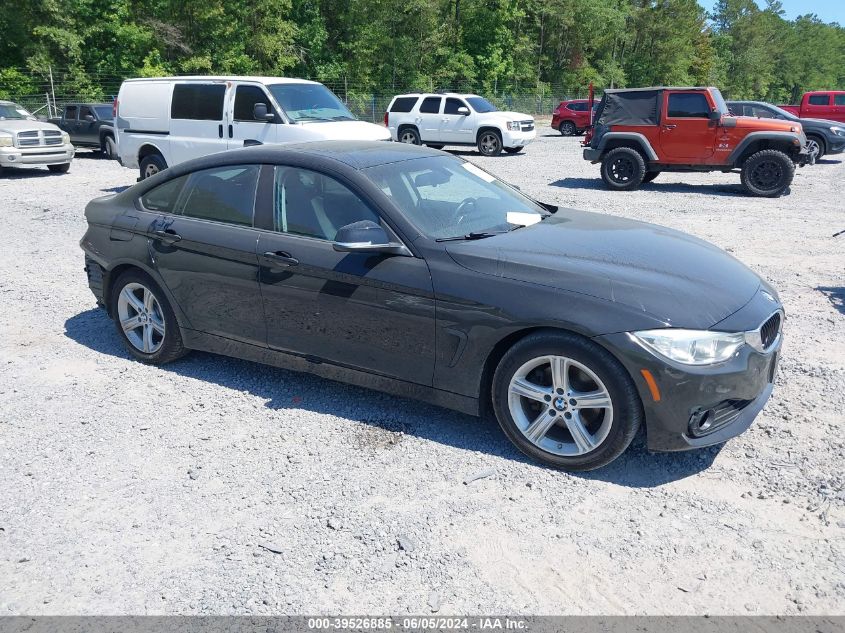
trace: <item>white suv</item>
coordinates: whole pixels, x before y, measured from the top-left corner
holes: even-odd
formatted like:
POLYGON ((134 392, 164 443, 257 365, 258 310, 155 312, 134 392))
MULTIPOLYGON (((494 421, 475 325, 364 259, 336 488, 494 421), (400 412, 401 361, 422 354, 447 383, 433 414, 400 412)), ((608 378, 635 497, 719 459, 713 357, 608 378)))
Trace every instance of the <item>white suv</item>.
POLYGON ((407 143, 422 144, 439 149, 446 145, 476 145, 481 153, 487 156, 498 156, 503 150, 509 153, 519 152, 536 137, 534 117, 516 112, 502 112, 484 98, 471 94, 444 93, 440 94, 407 94, 394 97, 385 114, 385 122, 394 140, 407 143))

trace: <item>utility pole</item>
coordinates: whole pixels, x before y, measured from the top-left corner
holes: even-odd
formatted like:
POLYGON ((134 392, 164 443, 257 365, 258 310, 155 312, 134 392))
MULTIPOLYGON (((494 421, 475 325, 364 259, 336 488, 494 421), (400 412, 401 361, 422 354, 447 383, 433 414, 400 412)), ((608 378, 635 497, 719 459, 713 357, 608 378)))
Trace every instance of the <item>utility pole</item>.
MULTIPOLYGON (((51 91, 52 97, 52 108, 53 112, 50 113, 50 118, 58 114, 56 106, 54 85, 53 78, 52 69, 51 65, 48 66, 49 72, 51 91)), ((51 108, 48 107, 48 113, 51 108)), ((48 106, 49 106, 49 99, 48 101, 48 106)))

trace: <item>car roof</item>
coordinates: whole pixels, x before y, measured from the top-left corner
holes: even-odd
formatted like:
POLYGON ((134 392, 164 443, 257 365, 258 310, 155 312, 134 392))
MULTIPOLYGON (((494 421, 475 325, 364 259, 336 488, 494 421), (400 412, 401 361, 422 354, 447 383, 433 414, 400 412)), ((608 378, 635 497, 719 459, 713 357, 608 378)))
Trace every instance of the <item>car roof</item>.
POLYGON ((447 96, 468 98, 471 97, 478 97, 479 95, 472 93, 443 92, 426 92, 424 93, 408 93, 397 95, 393 98, 408 97, 442 97, 447 96))
POLYGON ((386 141, 313 141, 313 142, 268 146, 256 146, 231 150, 212 154, 177 165, 171 168, 174 172, 184 173, 224 165, 243 163, 256 163, 271 164, 283 162, 286 156, 305 154, 344 164, 354 169, 364 169, 375 166, 426 157, 444 156, 442 152, 427 147, 386 141))
POLYGON ((210 81, 214 82, 237 81, 245 81, 265 84, 276 83, 301 83, 319 85, 323 85, 318 82, 310 80, 290 77, 250 76, 223 75, 192 75, 188 76, 172 76, 141 78, 132 78, 124 80, 124 82, 134 82, 180 81, 210 81))

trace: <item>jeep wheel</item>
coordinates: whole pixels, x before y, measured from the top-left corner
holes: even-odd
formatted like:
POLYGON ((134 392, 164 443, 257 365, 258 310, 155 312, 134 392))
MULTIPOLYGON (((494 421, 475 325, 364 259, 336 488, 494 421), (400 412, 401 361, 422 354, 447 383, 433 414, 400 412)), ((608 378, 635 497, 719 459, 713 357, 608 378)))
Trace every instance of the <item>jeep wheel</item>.
POLYGON ((778 197, 787 189, 793 180, 795 167, 790 157, 780 151, 770 149, 758 151, 747 159, 741 170, 741 182, 745 189, 753 195, 764 197, 778 197))
POLYGON ((559 128, 559 132, 564 136, 573 136, 577 134, 577 129, 575 124, 571 121, 565 121, 560 124, 559 128))
POLYGON ((602 160, 601 173, 602 178, 609 188, 621 191, 633 190, 639 187, 646 175, 646 166, 642 155, 635 149, 628 147, 619 147, 609 151, 602 160))
POLYGON ((648 183, 653 181, 661 172, 659 171, 648 171, 643 178, 643 183, 648 183))
POLYGON ((820 138, 816 136, 807 136, 807 147, 810 152, 815 152, 815 159, 818 160, 824 156, 826 152, 825 149, 825 145, 824 141, 820 138))

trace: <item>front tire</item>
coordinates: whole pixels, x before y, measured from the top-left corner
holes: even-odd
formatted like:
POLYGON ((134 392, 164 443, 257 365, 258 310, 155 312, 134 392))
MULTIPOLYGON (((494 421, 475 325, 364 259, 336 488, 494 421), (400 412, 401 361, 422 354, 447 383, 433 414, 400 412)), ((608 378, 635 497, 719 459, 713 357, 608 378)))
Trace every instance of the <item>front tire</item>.
POLYGON ((151 154, 144 157, 140 162, 140 174, 141 180, 151 177, 167 168, 167 164, 163 157, 159 154, 151 154))
POLYGON ((808 147, 811 151, 816 150, 816 155, 815 159, 818 160, 824 156, 826 152, 825 143, 823 139, 817 136, 813 135, 808 135, 807 140, 808 147))
POLYGON ((763 197, 777 197, 784 193, 791 183, 794 176, 795 166, 790 157, 781 151, 768 149, 756 152, 745 161, 741 171, 741 183, 746 190, 753 195, 763 197))
POLYGON ((577 128, 574 122, 570 121, 563 121, 559 126, 559 131, 561 135, 566 136, 573 136, 577 134, 577 128))
POLYGON ((130 353, 137 359, 145 363, 157 365, 168 363, 185 355, 187 351, 183 344, 178 323, 171 307, 160 287, 146 273, 134 270, 122 274, 115 282, 110 296, 111 302, 110 311, 118 333, 130 353))
POLYGON ((624 452, 635 436, 643 417, 642 406, 634 384, 624 367, 605 349, 583 337, 563 332, 531 334, 517 343, 503 357, 494 375, 492 389, 493 407, 499 423, 507 437, 526 455, 555 468, 574 471, 592 470, 608 464, 624 452))
POLYGON ((484 130, 479 135, 477 141, 477 148, 482 155, 492 157, 500 155, 503 149, 503 145, 502 138, 499 132, 494 130, 484 130))
POLYGON ((611 189, 619 191, 628 191, 637 189, 643 181, 646 175, 646 165, 643 156, 635 149, 628 147, 619 147, 609 151, 603 158, 601 168, 601 176, 606 185, 611 189))
POLYGON ((65 164, 49 165, 47 166, 49 170, 54 173, 67 173, 70 168, 70 163, 63 163, 65 164))

